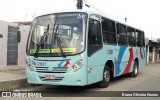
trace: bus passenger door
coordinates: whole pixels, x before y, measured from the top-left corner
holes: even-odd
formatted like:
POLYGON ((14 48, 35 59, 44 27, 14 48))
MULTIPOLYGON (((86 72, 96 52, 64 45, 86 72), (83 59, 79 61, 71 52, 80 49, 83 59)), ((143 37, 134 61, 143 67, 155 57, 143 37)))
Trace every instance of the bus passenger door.
POLYGON ((102 42, 101 27, 100 21, 100 17, 95 16, 91 16, 89 21, 89 25, 88 29, 89 27, 88 36, 88 46, 87 50, 88 48, 87 54, 88 52, 88 84, 90 84, 100 81, 102 76, 101 74, 103 73, 103 68, 100 68, 103 66, 101 66, 103 62, 101 58, 103 52, 102 51, 102 46, 103 48, 102 42))

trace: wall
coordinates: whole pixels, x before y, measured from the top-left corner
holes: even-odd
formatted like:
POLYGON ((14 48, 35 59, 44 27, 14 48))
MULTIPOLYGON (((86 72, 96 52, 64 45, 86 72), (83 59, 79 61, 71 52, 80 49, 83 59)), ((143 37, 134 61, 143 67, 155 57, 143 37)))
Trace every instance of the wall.
POLYGON ((18 66, 22 68, 24 68, 26 63, 25 58, 26 52, 26 48, 27 40, 29 32, 30 26, 26 25, 22 25, 24 26, 20 26, 21 36, 21 41, 22 42, 18 43, 18 66))
POLYGON ((1 21, 0 19, 0 32, 3 36, 3 38, 0 38, 0 68, 4 67, 5 65, 6 67, 7 61, 7 45, 8 31, 8 25, 12 26, 16 26, 15 27, 19 24, 7 22, 5 21, 1 21))
POLYGON ((19 25, 16 23, 14 23, 3 21, 0 20, 0 34, 4 35, 3 36, 3 38, 0 38, 0 70, 9 69, 17 69, 21 68, 24 69, 25 67, 25 60, 26 44, 29 32, 29 30, 30 26, 28 25, 22 25, 18 27, 20 27, 21 35, 21 41, 22 42, 18 43, 18 65, 11 66, 7 66, 7 49, 8 33, 8 26, 12 26, 16 27, 19 25))

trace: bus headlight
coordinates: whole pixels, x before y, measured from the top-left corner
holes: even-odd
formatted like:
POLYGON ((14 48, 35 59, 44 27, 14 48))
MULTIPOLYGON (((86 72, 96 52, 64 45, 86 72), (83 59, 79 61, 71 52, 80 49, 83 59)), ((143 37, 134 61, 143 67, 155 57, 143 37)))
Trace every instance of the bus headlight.
POLYGON ((77 61, 72 67, 70 71, 71 72, 75 72, 81 68, 82 68, 83 64, 83 59, 81 59, 77 61))
POLYGON ((30 71, 34 71, 33 67, 31 63, 31 61, 30 63, 27 59, 26 62, 26 64, 30 71))

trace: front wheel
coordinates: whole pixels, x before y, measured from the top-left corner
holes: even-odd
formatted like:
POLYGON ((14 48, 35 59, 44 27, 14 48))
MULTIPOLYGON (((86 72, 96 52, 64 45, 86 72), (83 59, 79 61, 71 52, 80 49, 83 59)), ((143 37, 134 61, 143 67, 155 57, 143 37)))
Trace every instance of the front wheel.
POLYGON ((130 73, 131 78, 132 77, 136 77, 138 74, 138 65, 136 61, 134 63, 133 72, 130 73))
POLYGON ((103 72, 103 77, 102 81, 99 82, 98 85, 100 88, 105 88, 109 86, 110 80, 110 76, 111 76, 110 72, 110 68, 106 65, 103 72))

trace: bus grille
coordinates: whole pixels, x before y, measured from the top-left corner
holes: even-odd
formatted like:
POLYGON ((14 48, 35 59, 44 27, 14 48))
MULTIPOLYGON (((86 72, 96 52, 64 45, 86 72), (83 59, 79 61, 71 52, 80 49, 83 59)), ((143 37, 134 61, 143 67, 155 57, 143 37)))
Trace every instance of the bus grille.
POLYGON ((55 77, 55 79, 47 79, 44 77, 40 76, 39 79, 42 81, 55 82, 59 82, 65 77, 55 77))
POLYGON ((66 67, 51 67, 53 68, 45 67, 35 67, 36 71, 36 72, 43 73, 66 73, 68 68, 66 67))

